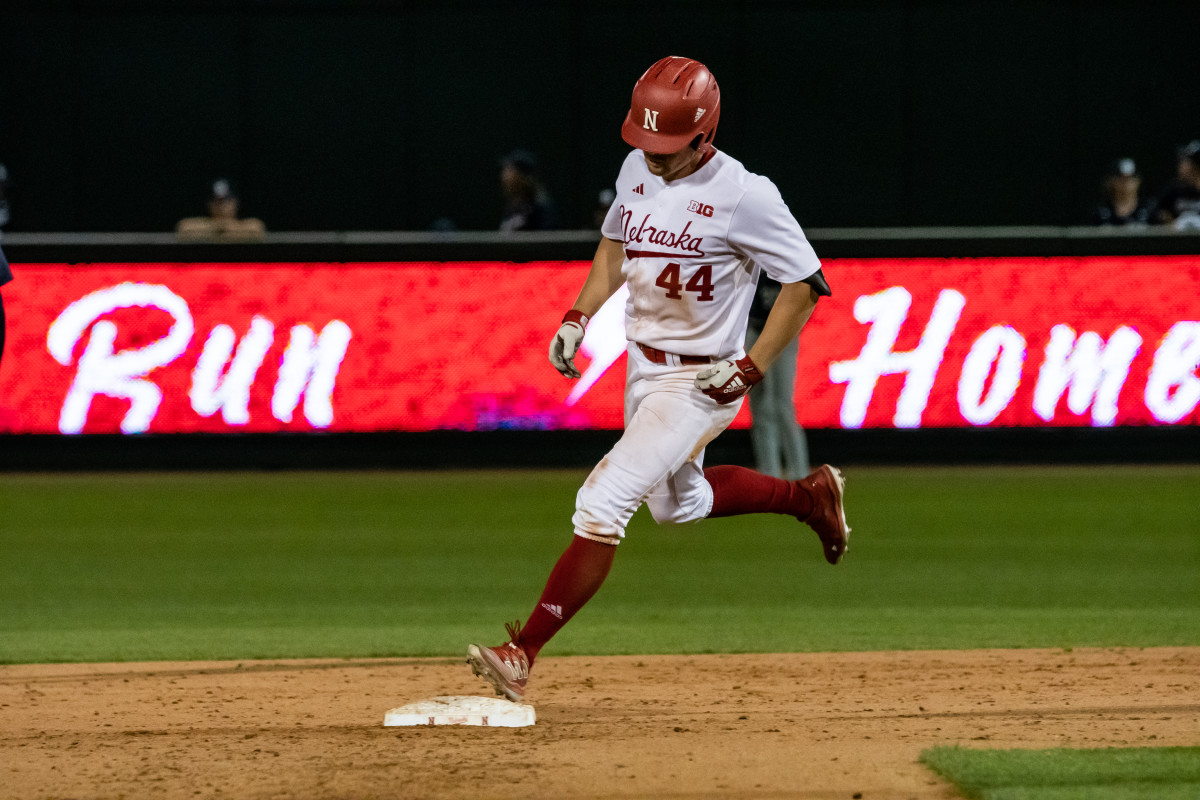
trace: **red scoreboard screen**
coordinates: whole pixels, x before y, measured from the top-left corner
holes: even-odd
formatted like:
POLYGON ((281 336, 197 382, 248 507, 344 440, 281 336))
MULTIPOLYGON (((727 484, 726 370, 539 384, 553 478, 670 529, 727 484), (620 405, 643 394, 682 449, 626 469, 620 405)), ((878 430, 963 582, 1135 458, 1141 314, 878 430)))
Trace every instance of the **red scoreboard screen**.
MULTIPOLYGON (((333 432, 621 428, 624 375, 623 288, 589 325, 577 381, 562 378, 547 362, 548 343, 586 276, 587 262, 404 262, 385 263, 168 263, 14 264, 16 280, 3 288, 9 338, 0 371, 0 433, 333 432)), ((835 295, 821 300, 801 339, 795 399, 797 420, 807 428, 921 428, 1197 425, 1200 396, 1200 257, 1190 256, 824 259, 823 266, 835 295)), ((750 409, 745 406, 734 427, 748 426, 750 409)))

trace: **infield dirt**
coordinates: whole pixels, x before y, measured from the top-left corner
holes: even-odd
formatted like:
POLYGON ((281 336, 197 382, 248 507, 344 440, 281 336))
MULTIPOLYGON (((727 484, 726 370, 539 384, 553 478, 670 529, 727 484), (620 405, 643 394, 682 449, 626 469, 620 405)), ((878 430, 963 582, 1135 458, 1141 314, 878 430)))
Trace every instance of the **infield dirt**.
POLYGON ((928 651, 866 653, 544 658, 537 665, 529 693, 539 718, 533 728, 383 728, 386 710, 427 696, 487 693, 460 660, 422 659, 28 665, 0 666, 0 797, 9 798, 479 798, 860 798, 864 800, 954 798, 956 792, 917 762, 924 747, 949 744, 994 748, 1200 745, 1200 648, 928 651))

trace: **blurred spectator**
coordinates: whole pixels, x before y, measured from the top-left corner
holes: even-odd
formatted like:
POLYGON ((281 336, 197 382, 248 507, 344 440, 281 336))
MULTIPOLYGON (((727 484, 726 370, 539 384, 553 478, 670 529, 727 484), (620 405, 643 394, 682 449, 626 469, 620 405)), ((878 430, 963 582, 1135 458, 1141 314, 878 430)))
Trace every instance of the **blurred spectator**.
MULTIPOLYGON (((0 287, 12 280, 12 274, 2 250, 0 250, 0 287)), ((2 360, 5 340, 6 322, 2 294, 0 294, 0 360, 2 360)))
POLYGON ((1095 209, 1092 219, 1093 224, 1109 226, 1137 226, 1149 224, 1150 210, 1140 197, 1141 176, 1132 158, 1121 158, 1114 162, 1104 176, 1103 186, 1104 202, 1095 209))
MULTIPOLYGON (((7 170, 4 165, 0 163, 0 228, 9 221, 9 207, 5 191, 8 175, 7 170)), ((0 251, 0 287, 12 280, 13 277, 8 263, 1 249, 0 251)), ((2 295, 0 295, 0 360, 2 360, 5 340, 6 322, 2 295)))
POLYGON ((498 229, 505 232, 522 231, 553 230, 558 225, 553 201, 538 175, 538 161, 533 154, 523 150, 514 150, 502 159, 500 179, 503 207, 503 218, 498 229))
MULTIPOLYGON (((757 470, 773 477, 797 480, 809 475, 810 467, 806 435, 797 422, 794 400, 799 342, 796 337, 781 353, 771 369, 766 372, 761 382, 748 394, 752 416, 751 437, 757 470)), ((761 333, 769 313, 781 290, 781 285, 764 274, 760 278, 748 317, 746 349, 750 348, 761 333)))
POLYGON ((594 208, 591 227, 597 230, 601 229, 604 221, 611 206, 615 199, 615 191, 609 187, 600 191, 598 195, 596 204, 594 208))
MULTIPOLYGON (((4 164, 0 163, 0 229, 9 221, 10 217, 7 189, 8 177, 8 171, 4 164)), ((2 236, 2 230, 0 230, 0 238, 2 236)))
POLYGON ((1189 230, 1200 231, 1200 140, 1194 140, 1178 150, 1177 179, 1157 198, 1152 214, 1152 219, 1154 223, 1171 225, 1178 230, 1189 230))
POLYGON ((180 220, 176 227, 177 238, 191 240, 251 240, 264 238, 265 224, 257 218, 238 218, 239 200, 230 182, 224 178, 214 181, 208 203, 208 216, 187 218, 180 220))

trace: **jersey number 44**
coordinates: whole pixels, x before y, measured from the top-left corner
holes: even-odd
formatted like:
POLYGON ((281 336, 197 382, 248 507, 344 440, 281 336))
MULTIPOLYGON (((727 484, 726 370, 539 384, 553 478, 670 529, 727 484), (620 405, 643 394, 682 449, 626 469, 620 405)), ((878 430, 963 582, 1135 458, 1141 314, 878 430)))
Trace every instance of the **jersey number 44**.
POLYGON ((710 301, 714 300, 712 277, 712 265, 701 265, 685 284, 681 282, 681 266, 677 263, 669 263, 658 276, 655 282, 657 286, 666 289, 666 297, 672 299, 683 299, 683 290, 697 294, 696 301, 710 301))

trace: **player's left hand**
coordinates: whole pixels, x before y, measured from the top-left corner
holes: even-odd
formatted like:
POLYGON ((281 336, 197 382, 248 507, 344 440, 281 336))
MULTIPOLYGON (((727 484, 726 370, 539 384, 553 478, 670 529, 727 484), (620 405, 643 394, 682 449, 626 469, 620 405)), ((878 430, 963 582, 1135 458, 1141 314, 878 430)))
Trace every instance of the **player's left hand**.
POLYGON ((728 404, 743 396, 753 386, 763 380, 763 374, 748 356, 735 360, 729 359, 710 366, 699 373, 695 380, 696 387, 719 404, 728 404))

